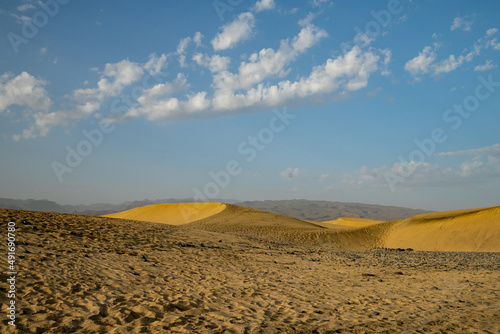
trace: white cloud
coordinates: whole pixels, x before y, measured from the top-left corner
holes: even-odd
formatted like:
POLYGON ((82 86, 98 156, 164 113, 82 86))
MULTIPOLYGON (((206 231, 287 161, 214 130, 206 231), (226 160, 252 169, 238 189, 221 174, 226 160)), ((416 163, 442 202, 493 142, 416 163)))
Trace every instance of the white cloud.
MULTIPOLYGON (((33 121, 30 127, 24 131, 22 135, 16 135, 13 139, 28 138, 33 138, 46 135, 53 126, 66 125, 70 122, 88 118, 97 113, 101 107, 103 101, 111 97, 118 97, 125 88, 139 81, 147 71, 152 75, 156 75, 166 67, 167 55, 158 56, 151 54, 147 63, 141 64, 135 63, 126 59, 116 63, 109 63, 105 65, 96 87, 77 89, 68 97, 77 103, 76 105, 61 110, 49 111, 51 102, 42 86, 46 85, 44 81, 38 80, 24 72, 6 85, 6 91, 11 92, 8 99, 0 95, 0 104, 14 104, 25 105, 31 108, 30 115, 33 121), (11 86, 24 86, 22 94, 17 93, 18 98, 13 98, 11 86)), ((146 89, 143 96, 147 96, 150 92, 146 89)), ((9 79, 8 73, 1 78, 9 79)), ((178 78, 177 84, 182 80, 178 78)), ((143 89, 142 84, 138 87, 143 89)))
POLYGON ((47 49, 48 48, 44 47, 40 49, 40 54, 42 55, 46 54, 47 50, 47 49))
POLYGON ((480 159, 474 159, 472 160, 463 162, 460 166, 460 170, 457 174, 463 177, 469 177, 480 174, 481 173, 483 168, 484 168, 484 162, 479 160, 480 159))
POLYGON ((143 93, 137 100, 138 103, 142 105, 150 105, 155 102, 159 99, 163 97, 168 96, 177 91, 188 87, 187 81, 184 75, 179 72, 176 78, 173 82, 159 83, 149 89, 145 89, 143 93))
POLYGON ((280 172, 279 174, 284 178, 290 180, 299 178, 300 172, 298 168, 293 168, 289 167, 285 170, 280 172))
POLYGON ((360 89, 366 87, 369 75, 376 70, 379 57, 370 52, 363 53, 361 49, 356 46, 351 51, 344 55, 334 59, 328 59, 325 65, 318 66, 314 68, 308 77, 303 77, 294 82, 287 80, 282 81, 275 85, 265 86, 260 84, 255 88, 250 89, 244 94, 238 94, 225 90, 217 92, 214 96, 214 108, 222 110, 231 110, 248 107, 260 104, 263 107, 275 107, 297 98, 305 98, 314 95, 333 92, 343 88, 348 91, 360 89))
POLYGON ((313 6, 318 7, 322 5, 323 4, 328 4, 326 3, 330 4, 330 1, 328 0, 313 0, 313 6))
POLYGON ((285 67, 299 55, 316 44, 321 39, 328 35, 325 31, 313 25, 309 25, 302 28, 297 36, 294 37, 291 43, 287 40, 281 41, 280 48, 276 51, 270 48, 263 49, 258 53, 252 54, 249 58, 250 62, 242 62, 237 73, 232 73, 224 71, 214 76, 214 84, 219 90, 228 91, 226 90, 248 89, 261 82, 268 77, 274 75, 286 75, 285 67))
POLYGON ((23 72, 15 77, 12 73, 6 73, 0 76, 0 112, 6 111, 9 106, 14 105, 29 107, 32 110, 47 111, 52 103, 44 87, 48 84, 44 80, 38 79, 26 72, 23 72))
POLYGON ((493 144, 495 145, 483 147, 475 149, 464 150, 451 152, 443 152, 435 155, 440 156, 448 156, 467 155, 484 156, 488 156, 498 158, 500 158, 500 144, 493 144))
POLYGON ((312 21, 316 16, 317 14, 309 12, 307 16, 303 19, 299 20, 298 23, 301 26, 306 26, 312 23, 312 21))
POLYGON ((450 25, 450 30, 462 29, 464 31, 471 31, 472 21, 467 20, 468 16, 463 17, 459 17, 457 16, 454 20, 451 26, 450 25))
MULTIPOLYGON (((96 100, 101 101, 106 97, 119 95, 125 87, 141 79, 144 73, 144 67, 137 63, 132 62, 127 59, 125 59, 117 63, 110 63, 106 64, 96 88, 78 89, 74 91, 73 97, 75 100, 82 101, 96 100)), ((153 70, 153 63, 160 61, 155 59, 151 62, 146 63, 148 69, 153 70)))
POLYGON ((185 57, 186 50, 189 46, 191 42, 195 43, 196 47, 200 47, 203 36, 200 32, 196 32, 193 38, 189 37, 188 37, 181 39, 179 43, 176 51, 176 55, 179 55, 178 60, 181 68, 182 67, 187 67, 186 60, 186 55, 185 57))
POLYGON ((227 57, 217 55, 213 55, 212 58, 205 54, 198 53, 193 56, 193 59, 198 65, 206 67, 213 73, 221 72, 222 71, 226 71, 230 63, 231 59, 227 57))
POLYGON ((255 23, 255 19, 252 13, 248 12, 239 15, 237 19, 229 24, 225 25, 221 28, 222 31, 217 34, 211 42, 215 51, 228 49, 235 47, 239 43, 246 40, 250 37, 252 31, 255 23))
MULTIPOLYGON (((125 120, 141 117, 154 121, 168 121, 185 118, 204 117, 214 117, 220 114, 282 106, 297 100, 334 93, 340 95, 366 87, 371 74, 378 70, 381 56, 385 58, 381 63, 387 65, 390 61, 390 50, 364 49, 356 46, 341 55, 328 59, 322 64, 311 69, 310 73, 302 76, 295 75, 295 80, 284 79, 290 72, 288 65, 329 35, 324 30, 308 22, 301 27, 297 35, 281 41, 278 49, 264 48, 243 60, 235 70, 231 71, 231 58, 215 54, 211 55, 199 53, 188 55, 189 43, 200 44, 202 39, 201 33, 182 39, 173 53, 158 55, 152 54, 146 63, 136 63, 127 59, 114 63, 106 63, 103 70, 93 69, 100 76, 95 86, 85 85, 66 96, 73 101, 72 105, 49 112, 48 107, 44 110, 32 113, 33 122, 23 135, 25 138, 45 135, 53 127, 93 116, 98 117, 100 110, 108 99, 121 96, 125 89, 136 83, 140 91, 134 90, 134 94, 139 95, 134 104, 122 103, 125 107, 119 119, 125 120), (152 75, 158 74, 167 67, 168 59, 173 56, 183 57, 209 69, 212 75, 211 91, 202 90, 186 91, 189 86, 184 75, 179 73, 175 80, 158 82, 154 87, 143 87, 139 81, 148 73, 152 75)), ((254 19, 252 13, 243 13, 233 22, 222 28, 216 39, 235 31, 227 27, 250 20, 252 28, 254 19)), ((231 40, 227 45, 233 45, 242 39, 239 37, 231 40)))
POLYGON ((393 190, 400 188, 408 188, 438 186, 458 186, 470 184, 477 184, 480 182, 488 182, 489 179, 500 176, 500 164, 496 162, 485 162, 478 159, 474 159, 464 162, 455 168, 443 168, 438 165, 425 162, 418 163, 413 161, 406 163, 399 162, 390 167, 384 166, 373 168, 362 167, 361 169, 343 175, 340 182, 349 188, 355 189, 376 188, 389 188, 393 190), (413 172, 407 177, 402 177, 402 175, 409 170, 413 172))
POLYGON ((412 59, 405 64, 405 70, 409 72, 414 76, 421 74, 428 73, 430 69, 430 66, 437 56, 434 49, 430 46, 426 46, 419 54, 418 56, 412 59))
POLYGON ((311 24, 309 24, 302 28, 298 35, 293 39, 292 45, 293 49, 300 53, 311 47, 316 44, 319 40, 328 36, 326 31, 311 24))
POLYGON ((447 73, 452 71, 456 69, 464 63, 465 57, 463 56, 455 57, 454 55, 450 55, 448 58, 439 62, 433 66, 434 72, 434 74, 447 73))
MULTIPOLYGON (((244 110, 250 108, 256 109, 281 106, 297 98, 305 98, 316 95, 337 92, 357 90, 366 87, 370 75, 378 69, 378 62, 380 57, 372 52, 363 52, 361 48, 356 46, 349 52, 334 59, 330 59, 323 65, 313 68, 309 76, 302 77, 295 81, 283 80, 273 86, 262 82, 267 76, 281 72, 283 68, 284 54, 288 55, 297 51, 291 46, 283 47, 287 43, 282 43, 280 50, 265 49, 257 55, 250 57, 255 63, 242 63, 238 73, 234 74, 227 71, 223 71, 214 73, 214 92, 211 97, 205 92, 201 92, 187 96, 187 100, 169 97, 152 101, 144 101, 140 107, 129 110, 127 116, 134 117, 143 116, 151 120, 158 120, 167 121, 184 117, 200 117, 208 115, 213 117, 217 114, 244 110), (193 105, 195 101, 202 101, 196 104, 198 108, 184 109, 193 105), (223 85, 218 82, 222 77, 226 77, 223 85), (272 65, 276 63, 276 67, 270 66, 262 66, 263 64, 272 65), (285 48, 289 53, 284 52, 285 48)), ((204 66, 210 66, 214 59, 198 53, 193 59, 198 63, 204 66)))
MULTIPOLYGON (((38 131, 39 135, 43 137, 47 135, 51 128, 55 126, 64 125, 68 124, 72 120, 77 120, 84 119, 89 117, 100 108, 100 103, 95 101, 88 101, 69 110, 63 110, 47 113, 37 113, 33 115, 35 122, 36 128, 38 131)), ((35 132, 35 127, 32 126, 29 131, 29 135, 23 134, 24 139, 36 138, 38 136, 35 132)))
POLYGON ((500 42, 498 42, 496 38, 494 38, 489 41, 488 40, 487 47, 491 47, 496 50, 500 50, 500 42))
POLYGON ((191 37, 187 37, 183 39, 182 38, 178 45, 176 53, 180 55, 183 54, 191 41, 191 37))
POLYGON ((17 7, 17 10, 22 12, 23 11, 31 10, 32 9, 36 9, 37 7, 30 3, 26 3, 28 4, 24 4, 17 7))
POLYGON ((474 157, 462 162, 453 168, 451 167, 443 168, 436 164, 431 164, 427 162, 419 162, 411 161, 407 163, 398 162, 391 166, 382 166, 374 168, 363 167, 353 172, 346 173, 342 176, 341 183, 353 188, 384 187, 389 187, 391 182, 398 187, 415 187, 424 186, 447 185, 452 186, 464 184, 477 184, 480 182, 487 182, 492 178, 496 178, 500 176, 500 144, 480 148, 435 154, 437 156, 454 156, 469 155, 474 157))
POLYGON ((158 84, 151 88, 145 90, 142 96, 138 98, 139 107, 128 109, 127 117, 135 117, 144 116, 149 120, 153 121, 160 120, 164 121, 184 117, 189 117, 190 113, 198 112, 210 108, 210 100, 206 98, 207 92, 199 92, 195 94, 188 95, 186 100, 183 101, 170 95, 175 92, 189 87, 184 75, 179 73, 174 81, 170 83, 169 82, 158 84))
POLYGON ((496 28, 491 28, 489 29, 488 29, 486 33, 488 37, 489 36, 490 36, 498 32, 498 29, 496 28))
POLYGON ((196 32, 193 38, 193 40, 195 43, 197 47, 200 47, 201 46, 201 42, 204 36, 200 32, 196 32))
POLYGON ((257 1, 254 8, 256 12, 261 12, 261 11, 273 9, 275 7, 275 3, 274 0, 261 0, 257 1))
POLYGON ((11 13, 11 16, 15 19, 16 23, 23 24, 27 24, 31 22, 32 18, 28 16, 24 15, 20 15, 13 13, 11 13))
POLYGON ((375 37, 371 37, 368 33, 357 33, 355 37, 354 38, 354 42, 359 45, 361 45, 364 47, 368 46, 373 42, 375 41, 375 37))
POLYGON ((163 54, 159 57, 158 58, 155 54, 151 54, 149 57, 149 61, 145 64, 144 65, 144 69, 148 71, 152 75, 154 75, 160 73, 167 65, 167 55, 163 54))
POLYGON ((497 68, 497 65, 492 63, 492 60, 486 60, 486 63, 483 65, 477 65, 474 69, 474 71, 485 71, 497 68))
MULTIPOLYGON (((471 62, 475 57, 480 55, 483 48, 493 47, 495 49, 500 49, 500 43, 496 43, 496 38, 492 38, 492 34, 496 33, 496 28, 492 28, 487 31, 485 36, 476 40, 470 50, 465 49, 462 54, 457 56, 453 55, 449 55, 448 58, 442 60, 436 63, 434 63, 437 57, 436 49, 438 48, 438 44, 435 43, 433 47, 427 46, 420 52, 418 56, 412 59, 405 64, 405 70, 409 72, 412 76, 429 73, 433 75, 437 75, 450 72, 455 70, 461 66, 466 62, 471 62)), ((481 68, 481 66, 475 68, 481 68)))

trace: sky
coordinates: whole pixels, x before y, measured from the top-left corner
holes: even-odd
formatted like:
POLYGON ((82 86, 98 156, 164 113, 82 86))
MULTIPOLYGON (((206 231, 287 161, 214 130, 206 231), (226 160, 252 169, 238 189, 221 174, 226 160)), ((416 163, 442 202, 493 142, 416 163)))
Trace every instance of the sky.
POLYGON ((131 200, 174 198, 193 198, 200 201, 309 199, 391 205, 432 210, 448 210, 499 205, 500 191, 500 18, 500 1, 341 1, 319 0, 297 1, 263 0, 167 1, 25 0, 21 1, 0 1, 0 197, 23 199, 48 199, 63 204, 118 203, 131 200))

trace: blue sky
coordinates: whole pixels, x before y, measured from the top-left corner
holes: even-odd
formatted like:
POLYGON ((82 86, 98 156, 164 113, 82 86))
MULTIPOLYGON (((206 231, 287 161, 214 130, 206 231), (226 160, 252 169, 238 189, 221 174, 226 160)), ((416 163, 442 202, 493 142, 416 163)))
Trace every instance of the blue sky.
POLYGON ((142 199, 175 198, 262 200, 298 198, 368 203, 440 210, 499 205, 500 191, 500 107, 500 21, 499 1, 322 1, 239 0, 156 2, 122 1, 26 0, 17 2, 2 2, 0 9, 0 197, 48 199, 67 204, 113 202, 142 199))

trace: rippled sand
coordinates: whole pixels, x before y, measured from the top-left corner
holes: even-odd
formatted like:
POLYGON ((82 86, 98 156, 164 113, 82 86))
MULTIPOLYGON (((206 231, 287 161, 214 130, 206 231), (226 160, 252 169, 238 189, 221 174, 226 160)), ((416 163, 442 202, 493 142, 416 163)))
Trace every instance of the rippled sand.
MULTIPOLYGON (((18 239, 17 254, 19 260, 17 332, 22 333, 313 333, 396 333, 500 333, 500 253, 471 253, 404 251, 381 249, 350 251, 338 249, 327 243, 300 242, 295 239, 280 241, 246 230, 208 231, 195 226, 176 226, 127 220, 1 209, 0 216, 4 232, 8 221, 16 221, 18 239)), ((2 314, 6 314, 6 284, 2 283, 2 314)), ((1 333, 11 332, 4 319, 0 326, 1 333)), ((7 252, 2 242, 2 254, 7 252)), ((3 272, 1 282, 7 280, 3 272)))

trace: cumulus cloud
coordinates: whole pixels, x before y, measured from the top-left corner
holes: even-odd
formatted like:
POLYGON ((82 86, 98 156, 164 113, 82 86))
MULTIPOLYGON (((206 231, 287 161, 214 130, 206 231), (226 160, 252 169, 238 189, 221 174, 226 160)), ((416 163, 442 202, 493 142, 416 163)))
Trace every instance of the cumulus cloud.
POLYGON ((199 47, 200 47, 202 43, 201 42, 204 36, 200 32, 196 32, 193 38, 193 40, 198 48, 199 47))
POLYGON ((457 29, 461 29, 464 31, 471 31, 472 21, 467 19, 469 17, 467 16, 463 17, 459 17, 457 16, 450 27, 451 32, 452 31, 457 29))
POLYGON ((465 57, 461 55, 462 56, 455 57, 454 55, 450 55, 448 58, 439 62, 433 66, 434 72, 434 74, 447 73, 452 71, 456 69, 464 63, 465 57))
POLYGON ((301 26, 306 26, 310 24, 311 24, 312 20, 316 17, 317 14, 313 13, 310 12, 305 18, 298 21, 298 24, 301 26))
MULTIPOLYGON (((142 64, 133 62, 126 59, 116 63, 108 63, 100 73, 100 78, 95 87, 91 88, 76 89, 67 97, 74 102, 73 106, 53 111, 49 110, 52 104, 45 90, 46 81, 37 79, 25 72, 14 78, 8 73, 3 75, 0 80, 0 111, 11 105, 19 105, 29 107, 26 118, 31 119, 33 123, 19 135, 15 135, 14 139, 26 138, 26 139, 46 136, 50 129, 56 126, 66 125, 70 122, 88 118, 96 114, 106 99, 119 96, 125 88, 139 81, 145 74, 156 75, 167 66, 167 55, 163 54, 159 56, 152 54, 147 62, 142 64)), ((148 97, 150 93, 147 89, 144 93, 144 98, 148 97)), ((168 89, 164 87, 164 91, 172 88, 167 83, 168 89)), ((176 85, 181 79, 177 78, 176 85)))
MULTIPOLYGON (((445 74, 455 70, 461 66, 466 62, 471 62, 475 57, 480 55, 483 49, 491 47, 495 49, 497 48, 496 39, 492 37, 497 31, 495 27, 487 31, 485 36, 477 40, 469 50, 466 49, 462 54, 457 56, 453 55, 449 55, 446 59, 436 62, 438 44, 434 44, 433 46, 427 46, 414 58, 408 61, 405 65, 405 70, 409 72, 412 76, 417 76, 423 74, 429 73, 433 75, 445 74)), ((497 47, 500 51, 500 42, 497 47)), ((478 70, 482 69, 479 65, 478 70)))
POLYGON ((167 55, 163 54, 159 57, 155 54, 151 54, 148 61, 143 66, 146 71, 149 71, 150 76, 151 75, 155 75, 159 73, 166 68, 167 64, 167 55))
POLYGON ((328 35, 325 31, 312 25, 308 25, 300 30, 299 34, 293 38, 291 43, 287 40, 282 41, 279 49, 266 48, 257 53, 252 54, 249 58, 249 62, 242 62, 237 73, 232 73, 225 71, 214 76, 214 85, 219 89, 223 91, 241 89, 248 89, 254 85, 259 83, 268 77, 274 75, 282 75, 286 74, 285 67, 299 55, 316 44, 321 39, 328 35))
MULTIPOLYGON (((141 79, 144 73, 144 67, 140 64, 132 62, 127 59, 125 59, 117 63, 110 63, 106 64, 104 69, 101 74, 101 78, 98 82, 96 88, 80 89, 75 90, 73 96, 74 99, 80 101, 96 100, 100 101, 109 96, 117 96, 123 89, 125 87, 141 79)), ((147 63, 149 70, 153 67, 154 61, 147 63)))
MULTIPOLYGON (((49 110, 50 102, 44 110, 33 110, 31 117, 33 121, 22 136, 28 138, 46 135, 51 128, 94 116, 101 117, 99 111, 112 98, 118 100, 125 90, 136 84, 134 88, 134 100, 129 103, 121 102, 120 113, 117 119, 126 120, 143 117, 152 121, 169 121, 187 118, 199 118, 214 117, 221 114, 283 106, 298 100, 307 102, 307 98, 330 94, 340 95, 366 87, 371 74, 379 70, 379 60, 384 59, 380 62, 383 70, 390 61, 390 50, 365 49, 355 46, 341 54, 330 58, 321 64, 312 68, 308 74, 296 75, 294 80, 286 79, 290 71, 289 65, 328 36, 325 30, 312 24, 310 19, 302 23, 296 35, 280 41, 277 48, 264 48, 248 56, 241 56, 242 60, 236 68, 231 69, 232 59, 223 55, 200 53, 188 54, 192 45, 200 46, 203 36, 199 31, 194 36, 181 39, 174 51, 168 54, 151 55, 145 63, 139 63, 126 59, 113 63, 106 64, 102 70, 98 68, 91 69, 99 74, 99 78, 95 85, 88 84, 81 88, 75 90, 66 96, 73 103, 66 103, 64 108, 49 110), (189 90, 190 86, 185 75, 179 72, 175 79, 157 81, 153 87, 145 87, 139 82, 147 75, 156 75, 166 68, 171 57, 182 57, 181 64, 187 59, 209 70, 212 77, 212 84, 208 90, 189 90)), ((232 47, 249 36, 253 27, 255 19, 252 13, 243 13, 233 22, 223 26, 212 42, 214 49, 221 50, 232 47)), ((29 99, 19 99, 20 103, 28 104, 29 99)), ((34 99, 36 95, 31 94, 30 98, 34 99)))
POLYGON ((215 51, 223 50, 233 48, 239 43, 248 39, 252 32, 255 23, 255 19, 253 14, 249 12, 241 13, 236 20, 222 27, 221 30, 214 38, 211 42, 215 51))
POLYGON ((281 176, 282 177, 289 180, 297 179, 299 177, 300 173, 299 169, 298 168, 294 168, 288 167, 288 168, 283 171, 282 171, 279 173, 281 176))
POLYGON ((32 110, 39 111, 47 111, 52 103, 45 88, 48 82, 36 78, 27 72, 23 72, 15 77, 12 73, 6 73, 0 76, 0 112, 6 111, 9 106, 15 105, 24 107, 28 107, 32 110))
POLYGON ((191 37, 187 37, 183 39, 182 38, 178 45, 176 53, 180 55, 180 54, 184 54, 185 51, 191 41, 191 37))
POLYGON ((209 56, 205 54, 198 53, 193 56, 193 60, 199 65, 207 68, 213 73, 222 71, 226 71, 230 63, 231 59, 227 57, 217 55, 209 56))
POLYGON ((498 31, 498 29, 496 28, 492 28, 488 29, 486 33, 488 37, 489 36, 490 36, 497 33, 498 31))
MULTIPOLYGON (((218 114, 244 110, 251 108, 255 109, 281 106, 298 98, 303 99, 315 95, 346 91, 353 91, 366 87, 371 74, 377 70, 380 57, 373 51, 364 51, 357 46, 347 53, 336 58, 328 59, 324 65, 316 66, 308 76, 301 77, 295 81, 283 80, 275 84, 267 84, 263 82, 270 75, 282 73, 284 65, 290 61, 289 56, 303 50, 303 43, 293 43, 301 39, 297 36, 291 43, 283 42, 281 48, 277 51, 270 49, 264 49, 258 54, 250 56, 251 62, 241 64, 238 73, 232 73, 225 70, 214 74, 214 92, 211 97, 204 91, 192 94, 183 100, 172 97, 166 97, 162 99, 156 99, 150 103, 142 103, 140 107, 130 110, 127 116, 134 117, 143 116, 151 120, 159 120, 166 121, 186 117, 213 117, 218 114), (193 104, 196 98, 198 108, 182 109, 193 104)), ((215 71, 214 58, 199 54, 194 57, 196 62, 215 71)), ((225 63, 225 60, 218 60, 219 63, 225 63)))
POLYGON ((477 65, 474 69, 474 71, 486 71, 497 68, 497 65, 492 63, 492 60, 486 60, 486 63, 482 65, 477 65))
POLYGON ((418 56, 412 59, 405 64, 405 70, 409 72, 414 76, 421 74, 428 73, 431 65, 434 61, 436 59, 437 55, 434 49, 430 46, 426 46, 419 54, 418 56))
POLYGON ((261 12, 261 11, 273 9, 275 7, 275 3, 274 0, 260 0, 256 2, 254 9, 257 12, 261 12))

